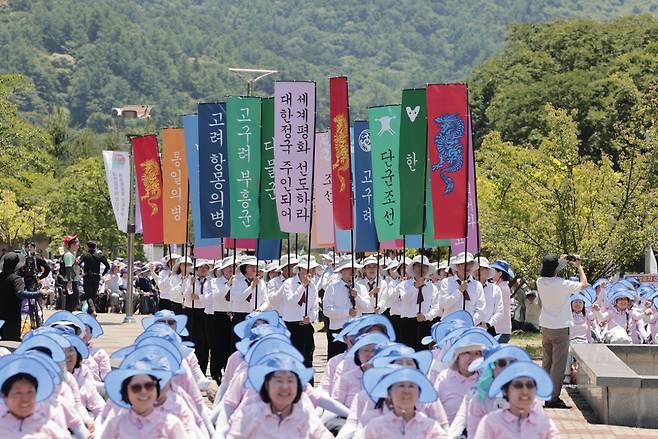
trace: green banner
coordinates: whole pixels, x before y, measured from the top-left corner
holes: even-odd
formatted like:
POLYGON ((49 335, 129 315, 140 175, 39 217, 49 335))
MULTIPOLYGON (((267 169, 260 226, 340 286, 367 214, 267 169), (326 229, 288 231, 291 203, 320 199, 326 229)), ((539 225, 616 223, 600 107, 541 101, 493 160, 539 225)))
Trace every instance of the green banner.
POLYGON ((425 89, 403 89, 401 106, 399 167, 400 189, 400 235, 418 234, 422 232, 423 193, 419 188, 423 187, 423 182, 427 151, 427 117, 425 89))
POLYGON ((229 97, 227 101, 228 165, 230 184, 231 238, 258 238, 260 220, 258 203, 259 199, 261 160, 261 98, 253 97, 229 97))
POLYGON ((274 98, 264 98, 262 101, 261 155, 261 167, 260 208, 260 237, 264 239, 286 239, 289 234, 281 232, 279 224, 276 203, 274 173, 274 98))
POLYGON ((372 167, 372 174, 374 198, 374 212, 375 224, 379 241, 385 241, 397 239, 400 235, 400 193, 399 160, 400 105, 389 105, 391 106, 373 107, 368 109, 368 115, 370 131, 372 167))

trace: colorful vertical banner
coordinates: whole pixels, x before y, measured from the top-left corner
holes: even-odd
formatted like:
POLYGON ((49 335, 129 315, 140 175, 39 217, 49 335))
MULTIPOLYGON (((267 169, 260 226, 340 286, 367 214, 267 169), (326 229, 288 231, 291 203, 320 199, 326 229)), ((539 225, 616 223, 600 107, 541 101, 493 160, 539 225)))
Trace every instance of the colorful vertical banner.
POLYGON ((391 106, 372 107, 368 109, 368 115, 372 153, 371 152, 374 198, 374 213, 377 235, 380 241, 384 241, 397 239, 400 235, 399 230, 400 218, 399 141, 400 118, 401 112, 401 105, 389 105, 391 106))
POLYGON ((282 231, 290 233, 308 233, 312 213, 311 208, 312 194, 311 190, 314 153, 315 111, 316 86, 314 82, 293 82, 277 81, 274 88, 275 102, 275 121, 274 126, 275 148, 275 174, 276 202, 280 227, 282 231))
POLYGON ((427 118, 425 89, 407 89, 402 92, 400 131, 400 159, 399 164, 400 186, 400 235, 420 234, 423 230, 423 191, 418 188, 424 187, 423 181, 425 176, 425 164, 427 160, 427 118))
POLYGON ((280 230, 276 205, 275 185, 274 176, 275 161, 274 156, 274 98, 262 98, 261 115, 261 150, 260 199, 260 235, 261 239, 270 239, 277 240, 284 239, 288 236, 280 230))
POLYGON ((278 259, 281 253, 281 240, 254 239, 252 238, 241 238, 237 239, 231 238, 224 238, 223 242, 224 247, 232 249, 232 248, 248 250, 255 250, 257 258, 261 260, 269 260, 278 259))
POLYGON ((464 251, 470 252, 474 254, 480 251, 479 221, 477 203, 477 191, 476 187, 474 151, 472 139, 471 121, 469 112, 468 123, 468 156, 469 160, 468 169, 468 227, 467 232, 468 240, 463 238, 453 239, 451 245, 453 254, 457 254, 464 251), (468 248, 466 251, 466 240, 468 248))
POLYGON ((374 203, 373 198, 373 181, 371 155, 371 137, 367 121, 354 121, 353 149, 354 192, 355 228, 355 251, 362 252, 376 252, 379 245, 375 226, 373 210, 374 203))
POLYGON ((328 132, 323 132, 315 134, 315 169, 314 198, 314 213, 311 239, 313 248, 325 248, 334 246, 334 219, 332 205, 332 185, 331 152, 330 136, 328 132))
POLYGON ((129 153, 120 151, 102 151, 103 158, 110 199, 118 228, 122 232, 126 233, 127 229, 130 201, 129 197, 130 183, 130 172, 129 153))
POLYGON ((186 242, 188 198, 188 176, 185 149, 184 133, 182 128, 163 128, 162 133, 162 156, 163 178, 163 240, 164 244, 181 244, 186 242))
POLYGON ((158 151, 156 135, 147 135, 131 138, 134 159, 137 184, 139 189, 139 200, 142 216, 144 244, 150 244, 163 243, 163 207, 161 166, 158 151))
POLYGON ((228 152, 228 166, 230 185, 231 237, 238 238, 259 238, 260 217, 259 203, 261 160, 261 98, 255 97, 233 97, 228 97, 227 106, 228 152))
POLYGON ((200 228, 201 239, 226 237, 231 235, 230 223, 231 217, 228 166, 228 141, 226 121, 226 103, 199 103, 198 108, 199 140, 198 146, 199 161, 200 223, 195 222, 195 226, 200 228))
POLYGON ((468 109, 466 84, 437 84, 427 86, 428 145, 431 181, 431 191, 434 219, 434 237, 438 239, 462 238, 466 236, 467 184, 466 162, 467 158, 466 121, 468 109))
POLYGON ((350 132, 348 102, 348 93, 347 76, 330 78, 329 86, 330 94, 330 123, 332 166, 332 184, 333 210, 336 227, 341 230, 349 230, 353 228, 353 210, 350 167, 350 132))

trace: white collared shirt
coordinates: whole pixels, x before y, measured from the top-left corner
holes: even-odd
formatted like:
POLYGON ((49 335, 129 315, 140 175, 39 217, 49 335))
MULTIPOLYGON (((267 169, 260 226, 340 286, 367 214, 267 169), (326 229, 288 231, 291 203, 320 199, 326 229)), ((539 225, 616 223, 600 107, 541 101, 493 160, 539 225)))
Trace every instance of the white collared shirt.
MULTIPOLYGON (((284 298, 277 310, 286 322, 293 322, 302 321, 305 315, 306 303, 298 304, 306 293, 306 288, 301 283, 299 276, 295 275, 284 282, 281 289, 284 298)), ((315 285, 311 282, 308 287, 308 316, 312 322, 317 320, 319 307, 317 290, 315 285)))
MULTIPOLYGON (((351 318, 349 312, 352 307, 350 299, 350 286, 341 279, 327 287, 323 299, 323 312, 325 316, 329 318, 329 329, 333 330, 337 329, 341 329, 344 323, 351 318)), ((357 307, 357 316, 361 313, 357 307)))
MULTIPOLYGON (((412 278, 400 283, 398 288, 400 296, 400 315, 404 318, 415 318, 419 312, 419 304, 417 303, 419 290, 415 285, 415 279, 412 278)), ((439 315, 439 306, 438 308, 439 295, 436 288, 430 280, 426 280, 422 289, 423 300, 420 306, 420 311, 425 317, 429 322, 439 315)))
POLYGON ((212 288, 204 290, 204 297, 206 302, 205 314, 211 315, 217 312, 230 312, 230 302, 227 301, 225 297, 228 291, 227 280, 224 276, 211 279, 212 288))
POLYGON ((213 291, 212 283, 208 277, 202 277, 194 276, 194 285, 192 285, 192 278, 186 279, 183 296, 184 300, 184 305, 186 308, 205 309, 206 305, 205 295, 208 290, 213 291), (199 296, 199 300, 193 300, 192 297, 193 293, 199 296))
POLYGON ((480 314, 481 321, 495 327, 502 318, 503 316, 503 310, 502 293, 500 287, 489 280, 486 280, 483 286, 483 292, 485 300, 485 305, 480 314))
POLYGON ((482 320, 481 313, 485 306, 484 291, 481 283, 471 276, 467 279, 468 285, 467 290, 470 300, 465 300, 463 295, 459 290, 458 277, 454 275, 446 278, 441 281, 440 296, 440 316, 444 316, 458 310, 466 310, 473 316, 474 322, 477 326, 482 320))
POLYGON ((379 308, 379 313, 382 313, 386 309, 384 301, 382 299, 382 293, 384 285, 381 279, 380 280, 379 289, 380 287, 379 296, 376 302, 375 297, 370 297, 369 292, 377 286, 377 278, 371 280, 365 277, 357 280, 356 285, 360 286, 356 290, 360 293, 357 297, 357 308, 363 313, 375 313, 375 302, 379 308))
MULTIPOLYGON (((233 278, 233 282, 230 288, 230 295, 231 311, 237 313, 251 313, 254 309, 254 302, 256 299, 256 289, 251 287, 251 281, 248 281, 244 275, 238 274, 233 278)), ((261 279, 258 284, 258 304, 260 305, 263 297, 265 297, 267 289, 265 282, 261 279)))

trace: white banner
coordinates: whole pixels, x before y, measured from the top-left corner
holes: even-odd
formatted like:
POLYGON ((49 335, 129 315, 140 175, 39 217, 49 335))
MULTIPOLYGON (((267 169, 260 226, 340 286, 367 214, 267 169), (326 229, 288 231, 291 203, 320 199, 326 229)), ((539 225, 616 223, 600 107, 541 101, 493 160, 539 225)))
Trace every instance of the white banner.
POLYGON ((128 152, 116 151, 103 151, 103 159, 105 167, 108 189, 112 206, 119 230, 126 234, 127 230, 129 207, 129 185, 130 177, 129 156, 128 152))

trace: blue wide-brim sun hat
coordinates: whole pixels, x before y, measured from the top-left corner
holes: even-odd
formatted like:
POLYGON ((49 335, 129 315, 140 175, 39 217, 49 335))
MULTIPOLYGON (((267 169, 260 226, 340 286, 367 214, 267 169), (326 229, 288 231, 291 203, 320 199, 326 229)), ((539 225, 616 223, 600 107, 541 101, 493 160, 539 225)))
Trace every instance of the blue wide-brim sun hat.
POLYGON ((261 325, 253 328, 250 335, 236 343, 236 348, 240 353, 244 357, 251 346, 257 341, 265 336, 276 335, 289 340, 289 336, 284 329, 277 326, 267 325, 261 325))
POLYGON ((376 385, 371 389, 370 396, 373 401, 380 399, 379 398, 388 398, 388 389, 394 384, 402 382, 411 382, 415 384, 419 387, 419 393, 418 402, 425 403, 430 403, 436 401, 438 394, 429 380, 419 369, 401 367, 382 377, 376 385))
MULTIPOLYGON (((379 382, 385 376, 402 367, 397 365, 388 365, 390 366, 374 367, 366 370, 363 374, 362 380, 363 388, 370 398, 372 399, 371 393, 374 388, 379 382)), ((374 398, 373 402, 377 402, 379 400, 374 398)))
POLYGON ((346 321, 339 332, 333 334, 333 340, 338 342, 345 343, 344 338, 350 331, 352 327, 362 320, 368 317, 367 315, 361 315, 346 321))
POLYGON ((480 371, 483 370, 491 364, 500 359, 506 358, 507 359, 513 359, 517 361, 530 361, 532 360, 528 353, 518 346, 506 344, 498 344, 487 349, 483 352, 483 356, 472 361, 468 368, 470 372, 480 371))
POLYGON ((371 362, 377 358, 390 356, 395 355, 401 355, 412 354, 416 351, 414 349, 408 346, 401 343, 391 343, 391 344, 384 346, 375 354, 371 360, 371 362))
POLYGON ((314 368, 306 368, 302 361, 282 352, 279 352, 262 358, 261 362, 249 366, 247 374, 248 378, 247 382, 248 386, 258 392, 260 391, 268 374, 279 371, 288 371, 296 374, 301 383, 302 389, 304 389, 307 383, 313 378, 314 372, 314 368))
POLYGON ((235 325, 233 329, 234 333, 241 339, 248 338, 255 323, 259 320, 265 321, 268 324, 275 327, 280 326, 280 316, 276 311, 272 310, 271 311, 259 312, 252 312, 241 322, 235 325))
POLYGON ((66 355, 64 348, 69 346, 71 344, 63 337, 57 334, 52 334, 48 336, 44 334, 37 334, 23 341, 17 348, 14 353, 19 354, 23 353, 29 350, 33 350, 39 347, 48 349, 51 353, 51 357, 55 362, 60 363, 66 360, 66 355))
POLYGON ((395 341, 396 334, 392 324, 386 316, 378 314, 373 314, 365 316, 350 327, 346 334, 347 335, 361 335, 366 330, 373 326, 383 326, 390 341, 395 341))
POLYGON ((588 287, 584 289, 577 293, 575 294, 580 294, 587 298, 586 302, 590 304, 590 306, 596 301, 597 295, 596 291, 590 286, 588 286, 588 287))
POLYGON ((70 346, 74 348, 80 355, 84 359, 89 358, 89 349, 82 339, 76 335, 72 334, 65 333, 61 335, 70 343, 70 346))
POLYGON ((427 374, 431 366, 433 358, 432 353, 428 350, 422 350, 417 352, 395 355, 383 356, 377 358, 371 361, 375 368, 393 364, 397 359, 412 359, 416 361, 418 368, 422 373, 427 374))
MULTIPOLYGON (((463 334, 475 328, 476 327, 462 326, 456 327, 448 327, 446 331, 444 336, 439 338, 436 344, 438 348, 442 349, 446 349, 456 340, 463 334)), ((457 322, 454 322, 450 325, 461 325, 457 322)))
POLYGON ((43 326, 59 326, 57 325, 71 326, 71 325, 79 329, 76 330, 76 335, 83 336, 87 329, 85 323, 78 317, 71 312, 66 310, 62 310, 54 313, 44 322, 43 326))
POLYGON ((290 339, 282 334, 271 334, 260 338, 248 349, 243 358, 247 364, 255 363, 271 352, 284 352, 303 361, 303 356, 291 343, 290 339))
POLYGON ((95 317, 87 313, 83 312, 78 312, 73 314, 78 318, 89 328, 91 328, 91 334, 92 338, 97 338, 103 335, 104 331, 102 327, 95 317))
POLYGON ((591 307, 593 303, 590 298, 581 293, 580 291, 579 293, 572 293, 570 296, 570 303, 579 300, 583 302, 585 307, 591 307))
POLYGON ((623 298, 628 298, 631 303, 635 300, 635 294, 629 290, 617 290, 611 295, 609 299, 610 303, 614 304, 618 299, 623 298))
POLYGON ((449 364, 453 362, 457 359, 457 350, 458 350, 472 346, 474 350, 483 350, 494 345, 498 344, 495 338, 482 328, 477 327, 475 328, 471 328, 463 333, 461 335, 446 351, 443 355, 441 361, 445 364, 449 364))
POLYGON ((139 346, 133 345, 133 348, 132 352, 128 352, 123 358, 122 363, 131 364, 143 358, 155 358, 160 357, 166 361, 166 368, 163 369, 170 371, 174 375, 185 374, 185 369, 181 367, 181 363, 170 350, 156 345, 143 345, 139 346))
POLYGON ((146 337, 133 345, 137 347, 148 346, 158 346, 165 349, 173 355, 178 363, 181 364, 184 358, 183 356, 176 346, 169 340, 157 337, 146 337))
POLYGON ((160 310, 152 316, 148 316, 143 318, 141 323, 143 328, 145 330, 152 325, 158 322, 165 320, 171 319, 176 321, 176 331, 179 335, 188 337, 189 333, 186 327, 188 319, 186 315, 182 314, 176 314, 170 310, 160 310))
POLYGON ((36 398, 37 402, 43 401, 47 399, 52 395, 55 385, 46 367, 37 360, 24 355, 10 354, 0 369, 0 388, 9 379, 18 374, 22 373, 30 375, 37 381, 36 398))
POLYGON ((50 357, 46 354, 42 352, 34 350, 29 350, 21 354, 27 357, 34 359, 41 363, 48 371, 53 382, 55 386, 59 385, 62 381, 60 374, 62 371, 58 364, 50 357))
POLYGON ((137 344, 146 338, 155 337, 163 338, 171 343, 178 349, 184 359, 195 351, 185 345, 184 345, 179 334, 166 324, 162 323, 155 323, 150 326, 141 334, 135 339, 135 344, 137 344))
POLYGON ((368 334, 361 335, 347 352, 345 357, 349 358, 353 357, 356 352, 360 349, 368 345, 374 344, 375 345, 387 345, 391 343, 390 339, 385 335, 381 333, 366 333, 368 334))
POLYGON ((505 273, 512 279, 516 276, 515 275, 514 271, 510 268, 510 266, 508 262, 504 260, 497 260, 492 264, 490 266, 491 269, 498 270, 505 273))
POLYGON ((464 327, 470 328, 475 326, 472 315, 468 311, 462 310, 457 310, 443 317, 440 322, 435 323, 431 328, 431 335, 423 337, 421 341, 422 344, 427 345, 431 344, 433 341, 438 344, 447 334, 453 330, 464 327))
POLYGON ((532 378, 536 384, 536 398, 543 400, 551 400, 553 389, 553 384, 551 378, 543 368, 530 361, 518 361, 504 368, 493 381, 489 389, 488 395, 491 400, 502 396, 502 389, 504 385, 518 378, 525 377, 532 378))
POLYGON ((125 380, 138 375, 151 375, 156 377, 159 381, 160 389, 168 383, 172 376, 171 372, 166 370, 156 369, 150 361, 139 361, 129 365, 122 365, 122 367, 113 370, 107 374, 104 381, 107 395, 111 401, 120 407, 129 409, 132 405, 122 400, 121 393, 121 388, 122 384, 125 380))

